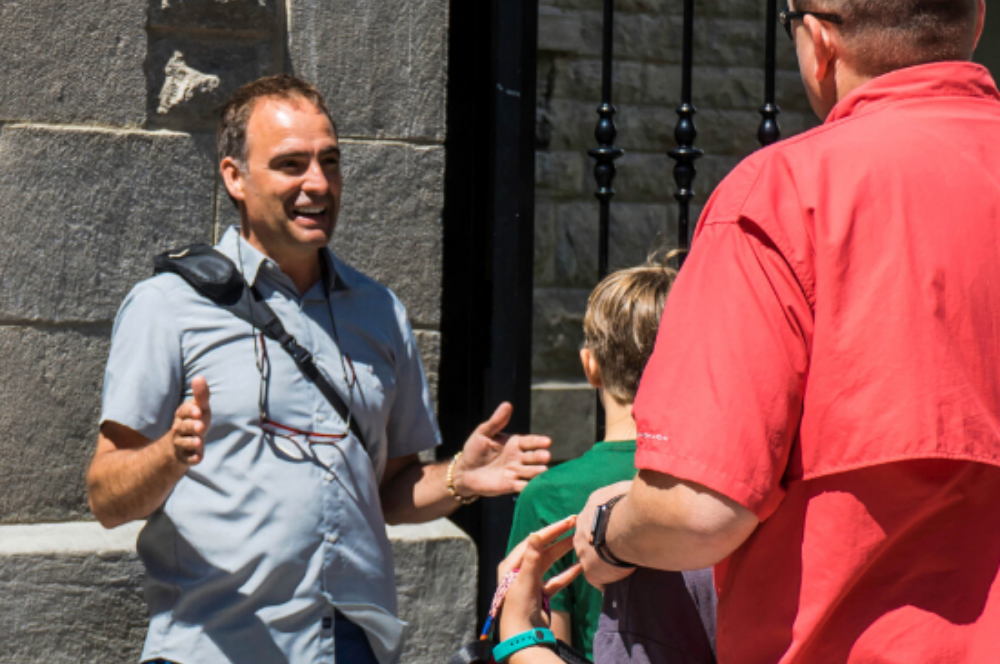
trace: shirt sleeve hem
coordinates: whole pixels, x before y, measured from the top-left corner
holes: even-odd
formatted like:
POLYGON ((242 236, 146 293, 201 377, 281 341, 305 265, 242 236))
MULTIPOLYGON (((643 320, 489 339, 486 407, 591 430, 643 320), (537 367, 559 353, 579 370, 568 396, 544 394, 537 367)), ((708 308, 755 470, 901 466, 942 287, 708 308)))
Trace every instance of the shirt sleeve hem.
POLYGON ((701 462, 681 457, 666 451, 654 450, 641 446, 637 451, 635 459, 636 468, 640 470, 648 470, 670 475, 679 479, 700 484, 733 500, 752 512, 762 521, 769 517, 777 507, 783 497, 780 491, 766 494, 715 468, 710 468, 701 462))

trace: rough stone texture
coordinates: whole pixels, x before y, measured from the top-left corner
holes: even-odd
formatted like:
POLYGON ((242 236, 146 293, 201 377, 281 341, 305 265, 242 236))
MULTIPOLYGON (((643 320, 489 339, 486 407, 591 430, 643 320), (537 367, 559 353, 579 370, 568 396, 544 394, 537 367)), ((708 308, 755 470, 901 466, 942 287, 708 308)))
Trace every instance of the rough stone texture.
MULTIPOLYGON (((577 458, 591 447, 595 441, 596 392, 588 383, 555 383, 544 382, 532 385, 531 421, 533 432, 551 437, 553 461, 557 463, 577 458)), ((582 369, 578 369, 578 375, 582 376, 582 369)))
POLYGON ((149 0, 149 25, 153 28, 165 28, 195 30, 245 31, 263 33, 271 32, 275 29, 278 18, 278 0, 149 0))
POLYGON ((289 56, 292 71, 314 82, 328 99, 342 136, 421 139, 442 142, 445 134, 445 99, 447 32, 446 28, 447 0, 382 0, 376 3, 365 0, 290 0, 289 56))
POLYGON ((6 239, 6 250, 0 253, 0 321, 23 320, 66 321, 110 321, 131 285, 152 274, 152 256, 168 248, 211 239, 214 181, 210 144, 183 134, 69 130, 9 125, 0 131, 0 231, 6 239))
POLYGON ((169 32, 151 35, 149 59, 148 122, 150 127, 189 130, 193 129, 214 130, 218 122, 219 111, 224 103, 239 86, 275 71, 272 59, 273 47, 266 41, 246 42, 241 39, 221 36, 217 34, 203 35, 196 34, 186 35, 169 32))
MULTIPOLYGON (((566 427, 579 428, 591 443, 592 426, 582 426, 583 409, 593 407, 573 388, 552 387, 580 381, 578 353, 587 294, 596 282, 599 208, 594 196, 593 161, 586 152, 595 146, 596 109, 601 101, 601 45, 604 0, 541 0, 539 19, 538 104, 536 135, 535 315, 533 361, 533 380, 549 387, 533 390, 533 424, 555 427, 559 438, 566 427), (562 419, 562 412, 578 413, 562 419)), ((675 144, 676 109, 680 102, 683 0, 616 0, 613 102, 618 109, 616 145, 627 151, 619 161, 611 212, 610 262, 612 270, 643 262, 651 252, 676 246, 679 210, 675 199, 674 162, 666 154, 675 144)), ((756 139, 764 93, 765 3, 740 0, 699 0, 695 6, 693 102, 697 108, 695 145, 706 152, 698 162, 689 222, 692 232, 704 202, 718 184, 741 159, 760 147, 756 139)), ((782 110, 778 123, 787 137, 817 124, 803 92, 791 42, 778 35, 777 100, 782 110)))
POLYGON ((554 288, 535 289, 533 312, 533 334, 534 338, 532 363, 534 380, 578 380, 580 370, 579 351, 583 342, 583 320, 589 289, 554 288))
POLYGON ((146 56, 146 35, 144 30, 148 0, 92 0, 83 3, 60 0, 6 0, 0 4, 0 120, 95 124, 133 127, 142 125, 146 116, 146 83, 143 67, 146 56))
POLYGON ((409 623, 406 647, 400 661, 407 664, 440 664, 449 660, 456 650, 475 638, 476 620, 477 555, 475 545, 463 532, 448 520, 440 520, 417 526, 397 526, 389 528, 395 561, 400 617, 409 623))
POLYGON ((332 247, 344 260, 392 289, 406 306, 409 317, 416 327, 436 327, 440 319, 443 183, 444 151, 441 147, 347 141, 342 141, 345 184, 342 205, 332 247))
POLYGON ((102 379, 110 340, 110 328, 90 327, 81 330, 17 326, 0 328, 0 357, 4 357, 4 380, 0 381, 0 456, 10 461, 0 465, 0 523, 83 519, 89 512, 85 495, 84 474, 96 441, 102 379))
MULTIPOLYGON (((136 523, 108 532, 94 522, 85 523, 0 527, 0 664, 77 664, 81 662, 129 664, 138 660, 146 630, 148 616, 142 594, 143 568, 134 552, 135 539, 142 524, 136 523)), ((474 638, 477 555, 472 541, 449 521, 442 520, 419 526, 389 527, 389 533, 394 553, 401 619, 409 621, 408 642, 401 661, 410 664, 437 664, 447 660, 456 649, 474 638)))
POLYGON ((420 353, 423 366, 431 393, 432 400, 436 408, 438 401, 439 373, 441 350, 441 336, 440 332, 425 330, 415 330, 415 336, 420 353))

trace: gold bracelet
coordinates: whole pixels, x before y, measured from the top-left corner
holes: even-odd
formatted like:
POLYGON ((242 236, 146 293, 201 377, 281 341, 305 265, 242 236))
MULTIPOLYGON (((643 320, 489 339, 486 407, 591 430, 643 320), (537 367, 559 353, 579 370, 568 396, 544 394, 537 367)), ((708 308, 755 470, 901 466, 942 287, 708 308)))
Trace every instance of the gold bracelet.
POLYGON ((473 503, 480 497, 476 495, 466 498, 459 496, 454 486, 454 469, 458 460, 462 457, 463 452, 459 451, 453 458, 448 467, 446 478, 446 487, 449 494, 458 502, 462 505, 468 505, 473 503))

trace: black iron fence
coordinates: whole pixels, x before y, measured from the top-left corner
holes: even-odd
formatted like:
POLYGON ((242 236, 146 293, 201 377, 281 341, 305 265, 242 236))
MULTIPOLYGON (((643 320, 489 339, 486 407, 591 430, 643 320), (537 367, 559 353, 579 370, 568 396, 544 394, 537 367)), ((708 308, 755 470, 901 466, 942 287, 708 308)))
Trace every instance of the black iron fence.
MULTIPOLYGON (((680 104, 677 109, 678 120, 674 132, 676 146, 667 153, 676 163, 673 173, 676 186, 675 197, 679 206, 677 244, 683 248, 688 247, 690 235, 690 204, 694 194, 694 182, 697 174, 696 161, 705 153, 695 146, 697 131, 695 124, 696 109, 693 102, 694 33, 695 0, 684 0, 682 38, 682 67, 680 104)), ((613 182, 616 175, 615 161, 625 153, 613 145, 617 134, 614 119, 617 111, 613 103, 613 82, 614 0, 604 0, 602 67, 602 99, 597 111, 599 120, 594 134, 599 145, 588 153, 595 159, 594 173, 597 185, 596 196, 600 204, 599 260, 599 280, 607 275, 610 231, 610 204, 614 195, 613 182)), ((777 0, 767 0, 764 75, 764 102, 760 111, 762 119, 758 132, 758 140, 764 147, 780 139, 780 130, 777 120, 780 110, 776 103, 776 40, 778 17, 777 0)))

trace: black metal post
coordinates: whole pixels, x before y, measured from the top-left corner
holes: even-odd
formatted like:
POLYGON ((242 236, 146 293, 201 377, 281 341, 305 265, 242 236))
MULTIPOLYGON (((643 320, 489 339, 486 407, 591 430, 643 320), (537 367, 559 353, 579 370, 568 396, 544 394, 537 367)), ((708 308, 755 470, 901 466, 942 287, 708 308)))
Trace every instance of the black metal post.
POLYGON ((688 247, 690 234, 689 225, 690 202, 694 195, 693 182, 697 174, 695 161, 704 154, 702 150, 694 146, 697 133, 693 118, 697 111, 692 102, 693 48, 693 20, 694 0, 684 0, 682 67, 682 86, 681 103, 677 110, 679 119, 675 129, 675 139, 677 146, 669 151, 668 155, 675 160, 674 178, 678 188, 675 197, 679 204, 678 233, 678 246, 682 248, 688 247))
MULTIPOLYGON (((607 276, 609 266, 610 204, 615 192, 612 185, 617 172, 615 161, 624 154, 623 150, 614 146, 617 131, 614 120, 616 109, 612 103, 614 0, 604 0, 602 63, 602 101, 597 110, 599 118, 595 131, 598 147, 590 150, 588 154, 595 159, 594 174, 597 186, 595 195, 599 202, 600 216, 599 222, 598 271, 598 281, 607 276)), ((596 440, 603 440, 605 425, 603 408, 598 394, 596 410, 596 440)))
POLYGON ((765 102, 760 111, 762 119, 758 132, 758 139, 762 146, 770 145, 780 139, 780 129, 777 119, 780 109, 776 103, 776 59, 777 15, 777 0, 767 0, 766 26, 765 59, 765 102))
MULTIPOLYGON (((438 458, 447 459, 460 450, 468 434, 504 400, 514 404, 514 414, 507 430, 524 434, 530 430, 534 207, 535 94, 538 0, 494 0, 487 2, 450 1, 448 110, 444 227, 444 263, 439 413, 444 441, 438 458)), ((479 550, 479 617, 481 625, 495 590, 497 564, 505 557, 514 505, 512 496, 482 500, 455 513, 453 519, 475 539, 479 550)))

